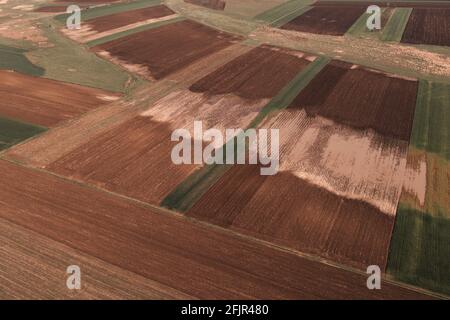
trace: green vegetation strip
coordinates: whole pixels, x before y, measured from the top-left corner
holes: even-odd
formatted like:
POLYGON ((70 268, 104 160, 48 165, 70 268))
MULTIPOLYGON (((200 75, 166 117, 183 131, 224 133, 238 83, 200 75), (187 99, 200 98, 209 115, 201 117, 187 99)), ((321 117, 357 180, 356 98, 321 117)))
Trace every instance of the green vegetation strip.
POLYGON ((418 149, 438 154, 445 159, 450 160, 450 136, 449 132, 450 122, 450 85, 446 84, 420 80, 413 129, 410 142, 411 145, 418 149))
POLYGON ((290 16, 300 9, 308 6, 314 2, 313 0, 291 0, 287 2, 273 8, 256 16, 254 19, 272 23, 282 19, 287 16, 290 16))
POLYGON ((3 45, 0 45, 0 69, 7 70, 13 70, 21 73, 30 75, 35 76, 40 76, 44 74, 45 70, 31 63, 25 55, 26 51, 22 49, 15 48, 3 45))
POLYGON ((27 139, 43 132, 47 130, 46 128, 10 119, 0 118, 0 151, 8 148, 14 145, 27 139))
POLYGON ((445 213, 440 216, 434 216, 406 206, 400 205, 397 212, 394 231, 391 242, 387 271, 397 279, 401 281, 442 293, 450 295, 450 220, 444 217, 445 213))
MULTIPOLYGON (((233 165, 222 165, 207 165, 198 170, 190 176, 178 186, 162 201, 161 206, 181 212, 189 210, 201 196, 225 174, 233 165)), ((260 124, 267 115, 271 113, 288 107, 295 98, 322 69, 329 62, 329 58, 319 57, 301 72, 287 85, 265 106, 248 127, 253 128, 260 124)), ((223 153, 226 154, 227 145, 223 146, 223 153)), ((228 144, 233 143, 231 140, 228 144)))
MULTIPOLYGON (((84 21, 92 19, 103 16, 109 15, 126 11, 134 10, 143 8, 157 5, 161 3, 161 0, 140 0, 138 1, 130 2, 126 3, 110 4, 103 6, 96 7, 87 9, 86 10, 82 10, 81 15, 81 20, 84 21)), ((55 17, 56 20, 62 23, 66 20, 69 15, 65 13, 55 17)))
POLYGON ((87 46, 92 47, 106 43, 126 36, 140 32, 160 27, 164 25, 175 23, 181 21, 186 20, 186 18, 182 17, 177 17, 175 18, 145 25, 132 29, 117 33, 102 38, 96 39, 94 40, 86 43, 87 46))
POLYGON ((272 22, 270 26, 277 27, 277 28, 282 26, 296 18, 302 15, 314 7, 308 6, 301 8, 283 17, 272 22))
POLYGON ((391 41, 400 42, 413 8, 396 8, 393 13, 391 17, 384 28, 380 38, 383 41, 391 41))

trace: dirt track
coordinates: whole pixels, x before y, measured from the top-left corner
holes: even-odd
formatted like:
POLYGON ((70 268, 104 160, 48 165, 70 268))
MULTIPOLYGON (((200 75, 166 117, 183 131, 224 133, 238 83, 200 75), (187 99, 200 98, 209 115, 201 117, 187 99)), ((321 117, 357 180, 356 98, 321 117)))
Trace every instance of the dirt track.
POLYGON ((0 115, 24 121, 30 123, 50 127, 55 126, 61 122, 80 115, 103 104, 118 99, 118 95, 108 92, 96 89, 40 78, 33 77, 13 72, 4 71, 0 71, 0 91, 2 95, 2 99, 0 102, 0 115))
POLYGON ((121 27, 138 22, 146 20, 158 18, 174 14, 172 10, 167 7, 163 5, 159 5, 135 10, 127 11, 105 16, 100 17, 89 20, 86 23, 90 28, 98 32, 103 32, 112 29, 120 28, 121 27))
POLYGON ((227 47, 239 40, 239 38, 223 32, 218 31, 208 27, 192 21, 181 21, 134 34, 97 46, 92 49, 98 52, 106 51, 114 58, 119 60, 126 64, 136 65, 137 68, 146 68, 150 76, 156 79, 160 79, 172 73, 185 67, 198 60, 227 47))
POLYGON ((282 29, 319 34, 340 36, 344 34, 356 21, 365 11, 366 8, 359 6, 350 7, 332 6, 320 6, 318 7, 314 7, 310 10, 291 21, 281 27, 282 29))
POLYGON ((439 9, 413 9, 402 38, 401 42, 417 44, 426 44, 442 46, 450 46, 450 7, 446 9, 441 8, 439 9))
MULTIPOLYGON (((0 170, 8 183, 0 184, 1 218, 28 229, 76 250, 147 278, 153 280, 152 288, 171 288, 198 298, 217 299, 298 299, 337 298, 341 299, 358 298, 395 298, 399 299, 424 298, 428 296, 384 282, 381 290, 366 290, 366 274, 358 274, 313 261, 233 235, 192 223, 176 216, 157 212, 134 203, 102 192, 98 192, 44 173, 40 173, 0 160, 0 170)), ((34 283, 24 282, 22 287, 37 292, 51 289, 44 287, 34 287, 34 283)), ((39 265, 37 267, 46 278, 46 272, 54 272, 39 265)))

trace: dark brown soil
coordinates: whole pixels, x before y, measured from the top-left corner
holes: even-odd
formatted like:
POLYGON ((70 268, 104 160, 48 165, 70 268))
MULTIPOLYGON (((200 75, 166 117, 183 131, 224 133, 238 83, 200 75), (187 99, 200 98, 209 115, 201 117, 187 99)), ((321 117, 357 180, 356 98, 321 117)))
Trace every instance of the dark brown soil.
POLYGON ((269 98, 274 96, 305 67, 311 62, 282 50, 264 46, 254 49, 225 65, 197 82, 190 87, 190 90, 194 92, 207 92, 214 95, 232 93, 247 99, 252 99, 269 98))
POLYGON ((327 1, 319 1, 314 4, 314 6, 363 6, 366 8, 371 5, 376 5, 382 7, 391 7, 424 8, 450 8, 450 3, 442 3, 444 2, 435 3, 430 1, 414 2, 407 2, 385 1, 327 1))
POLYGON ((371 128, 385 136, 409 141, 412 128, 418 85, 417 81, 391 77, 383 73, 367 70, 360 67, 351 70, 351 65, 340 62, 333 61, 324 68, 297 97, 289 107, 305 109, 309 115, 320 115, 351 127, 363 129, 371 128))
POLYGON ((143 21, 150 19, 154 19, 174 14, 172 10, 167 7, 163 5, 159 5, 135 10, 122 12, 115 14, 100 17, 89 20, 86 23, 94 30, 101 32, 117 28, 138 22, 143 21))
POLYGON ((425 44, 443 46, 450 46, 450 7, 446 9, 427 8, 429 9, 413 9, 402 38, 401 42, 417 44, 425 44))
POLYGON ((281 27, 282 29, 298 31, 318 34, 333 35, 339 36, 345 34, 346 32, 366 10, 366 8, 361 6, 356 6, 344 7, 336 5, 337 6, 324 6, 314 7, 298 17, 291 21, 281 27))
POLYGON ((114 57, 131 64, 143 65, 148 68, 150 72, 155 79, 160 79, 176 71, 181 69, 202 58, 227 47, 241 38, 208 27, 192 21, 181 21, 127 36, 121 38, 92 48, 97 51, 107 51, 114 57))
MULTIPOLYGON (((201 299, 370 299, 417 299, 430 297, 384 281, 381 290, 367 290, 365 274, 355 273, 314 261, 232 234, 190 222, 175 215, 159 212, 131 201, 85 187, 54 176, 15 165, 4 161, 0 161, 1 180, 8 183, 0 183, 0 218, 33 231, 78 251, 152 280, 155 286, 160 282, 164 288, 171 288, 201 299)), ((35 265, 41 277, 52 271, 40 265, 35 265)), ((21 284, 24 290, 51 290, 54 288, 27 288, 27 283, 21 284)), ((15 277, 6 280, 13 286, 19 285, 15 277)))
POLYGON ((226 6, 226 1, 222 0, 184 0, 185 2, 202 6, 212 9, 219 10, 224 10, 226 6))

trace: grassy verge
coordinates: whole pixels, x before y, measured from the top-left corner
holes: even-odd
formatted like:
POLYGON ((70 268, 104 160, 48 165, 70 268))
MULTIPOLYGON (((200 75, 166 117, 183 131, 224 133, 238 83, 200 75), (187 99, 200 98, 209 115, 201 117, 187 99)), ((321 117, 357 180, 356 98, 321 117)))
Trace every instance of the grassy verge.
POLYGON ((271 23, 271 26, 276 27, 280 27, 291 21, 299 16, 303 15, 303 14, 313 8, 310 6, 306 6, 294 11, 291 13, 276 20, 271 23))
MULTIPOLYGON (((190 209, 200 197, 226 173, 231 167, 231 165, 207 165, 196 171, 178 186, 162 201, 161 206, 177 211, 184 212, 190 209)), ((319 57, 301 72, 288 84, 266 105, 248 127, 256 127, 266 117, 271 113, 286 108, 307 85, 323 67, 330 61, 326 58, 319 57)), ((226 154, 227 145, 225 144, 223 154, 226 154)), ((234 142, 232 140, 229 144, 234 142)))
POLYGON ((29 138, 34 136, 47 130, 46 128, 10 119, 0 118, 0 151, 8 148, 29 138))
POLYGON ((393 13, 393 14, 387 23, 380 37, 381 41, 391 41, 400 42, 410 16, 412 9, 410 8, 396 8, 393 13))
POLYGON ((176 18, 148 24, 132 29, 116 33, 102 38, 96 39, 86 43, 87 46, 92 47, 105 43, 133 34, 147 30, 148 30, 160 27, 164 25, 170 24, 185 20, 185 18, 183 17, 176 17, 176 18))
POLYGON ((34 76, 42 76, 45 71, 43 68, 36 66, 25 56, 26 50, 16 48, 3 45, 0 44, 0 69, 7 70, 14 70, 14 71, 34 76))

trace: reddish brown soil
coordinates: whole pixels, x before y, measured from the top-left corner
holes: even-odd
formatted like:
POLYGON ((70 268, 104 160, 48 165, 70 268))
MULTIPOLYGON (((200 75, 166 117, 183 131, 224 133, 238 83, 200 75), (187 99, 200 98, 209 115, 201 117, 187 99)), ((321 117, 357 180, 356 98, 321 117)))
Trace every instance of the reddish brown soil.
POLYGON ((207 92, 214 95, 232 93, 247 99, 254 99, 269 98, 274 96, 294 77, 311 62, 301 57, 295 56, 280 49, 263 46, 254 49, 220 68, 197 82, 190 87, 190 90, 194 92, 207 92))
POLYGON ((226 1, 222 0, 184 0, 185 2, 202 6, 212 9, 219 10, 224 10, 226 5, 226 1))
POLYGON ((95 51, 107 51, 114 57, 131 64, 142 65, 148 68, 152 76, 156 79, 160 79, 174 72, 183 68, 200 59, 229 46, 240 39, 239 38, 192 21, 183 21, 170 24, 154 29, 148 30, 134 34, 94 47, 95 51))
POLYGON ((371 128, 383 135, 408 141, 411 133, 418 85, 417 81, 409 80, 388 76, 380 72, 370 71, 360 67, 352 69, 350 64, 334 61, 324 68, 309 84, 292 103, 290 108, 298 108, 305 109, 309 115, 319 115, 352 127, 362 129, 371 128))
POLYGON ((407 2, 385 1, 352 1, 319 1, 314 4, 314 6, 362 6, 367 7, 371 5, 377 5, 381 7, 393 7, 426 8, 446 8, 450 7, 450 3, 435 3, 427 1, 419 2, 407 2))
POLYGON ((429 9, 413 9, 402 38, 401 42, 417 44, 426 44, 444 46, 450 46, 450 7, 446 9, 427 8, 429 9))
MULTIPOLYGON (((171 214, 158 212, 125 199, 78 185, 45 173, 24 168, 4 161, 0 161, 1 178, 9 183, 0 183, 0 217, 88 255, 152 280, 166 288, 172 288, 197 298, 210 299, 313 299, 326 298, 353 299, 357 298, 386 299, 406 299, 429 298, 429 297, 384 281, 381 290, 367 290, 366 283, 367 277, 364 273, 358 274, 305 258, 226 232, 196 224, 171 214)), ((53 271, 36 266, 43 276, 53 271)), ((7 279, 15 286, 18 279, 7 279)), ((46 287, 31 290, 53 290, 46 287)), ((27 283, 23 287, 26 291, 27 283)))
POLYGON ((99 106, 108 102, 107 97, 117 99, 117 94, 113 94, 102 90, 40 78, 33 77, 13 72, 0 71, 0 90, 2 98, 0 102, 0 115, 48 127, 52 127, 63 121, 73 118, 99 106))
POLYGON ((156 6, 118 13, 101 17, 95 18, 86 22, 95 31, 101 32, 125 26, 134 23, 151 19, 159 18, 173 14, 175 13, 167 7, 163 5, 158 5, 160 6, 156 6))
POLYGON ((323 6, 315 7, 289 22, 281 27, 282 29, 298 31, 318 34, 333 35, 339 36, 344 34, 356 21, 365 11, 367 8, 359 6, 343 7, 337 5, 335 6, 323 6))
MULTIPOLYGON (((66 12, 68 6, 63 5, 65 6, 46 6, 40 7, 34 10, 36 12, 53 13, 66 12)), ((85 8, 87 6, 80 6, 81 8, 85 8)))
POLYGON ((365 202, 343 198, 306 182, 289 173, 282 172, 274 176, 261 176, 259 165, 236 165, 223 176, 188 212, 188 216, 206 220, 215 224, 233 229, 305 252, 319 255, 332 260, 364 269, 369 265, 376 264, 383 268, 386 266, 389 244, 395 217, 386 215, 365 202))

